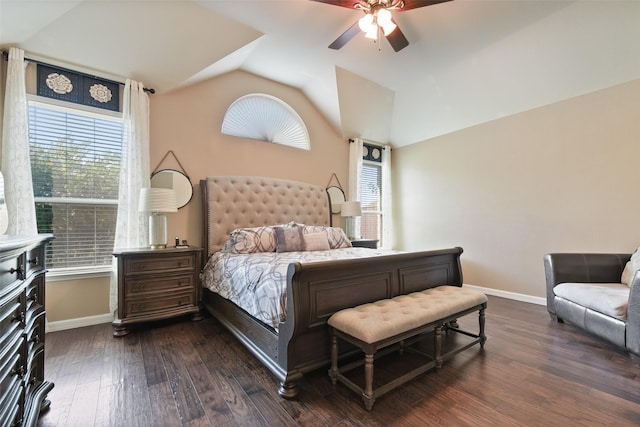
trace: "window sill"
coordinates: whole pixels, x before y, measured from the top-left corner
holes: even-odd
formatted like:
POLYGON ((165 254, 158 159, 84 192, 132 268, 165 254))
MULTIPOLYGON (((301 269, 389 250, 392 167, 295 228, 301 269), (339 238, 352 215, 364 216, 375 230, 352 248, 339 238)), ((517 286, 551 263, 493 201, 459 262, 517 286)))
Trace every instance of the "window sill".
POLYGON ((90 279, 94 278, 109 277, 111 274, 111 266, 105 266, 101 267, 95 267, 91 268, 87 267, 83 268, 53 269, 49 270, 46 277, 47 282, 53 282, 75 280, 90 279))

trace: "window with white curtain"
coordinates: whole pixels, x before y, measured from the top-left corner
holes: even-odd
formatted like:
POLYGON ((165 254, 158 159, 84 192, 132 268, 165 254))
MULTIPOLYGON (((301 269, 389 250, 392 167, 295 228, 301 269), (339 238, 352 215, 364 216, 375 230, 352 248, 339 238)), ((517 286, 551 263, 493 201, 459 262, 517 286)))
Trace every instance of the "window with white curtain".
POLYGON ((73 108, 50 103, 34 96, 29 102, 29 130, 31 165, 38 227, 39 233, 51 233, 56 237, 47 248, 47 265, 52 269, 60 269, 66 273, 107 270, 111 266, 118 200, 118 185, 123 136, 123 122, 121 114, 83 107, 73 108))
POLYGON ((360 198, 362 214, 361 217, 361 234, 364 239, 377 239, 382 243, 382 205, 381 201, 382 191, 382 169, 380 159, 380 153, 381 147, 376 146, 365 143, 363 149, 363 159, 360 189, 360 198))

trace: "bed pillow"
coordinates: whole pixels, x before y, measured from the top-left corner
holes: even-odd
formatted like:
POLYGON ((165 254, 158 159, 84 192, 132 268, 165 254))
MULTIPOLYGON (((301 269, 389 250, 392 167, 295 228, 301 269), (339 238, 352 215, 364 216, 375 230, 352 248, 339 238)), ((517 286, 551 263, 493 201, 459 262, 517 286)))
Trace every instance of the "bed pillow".
POLYGON ((309 233, 303 234, 304 248, 307 251, 314 251, 329 250, 330 247, 327 235, 325 232, 320 232, 316 233, 309 233))
POLYGON ((228 252, 239 254, 244 254, 260 252, 275 252, 277 243, 275 233, 273 227, 269 226, 262 226, 264 227, 244 228, 237 229, 231 232, 229 239, 224 249, 228 252))
POLYGON ((308 225, 304 227, 304 233, 306 234, 322 232, 325 232, 328 238, 330 249, 337 249, 341 248, 352 247, 352 245, 346 234, 342 228, 337 227, 315 226, 308 225))
POLYGON ((292 227, 285 227, 277 226, 272 228, 274 229, 277 243, 276 248, 276 252, 283 252, 304 251, 303 227, 294 226, 292 227))

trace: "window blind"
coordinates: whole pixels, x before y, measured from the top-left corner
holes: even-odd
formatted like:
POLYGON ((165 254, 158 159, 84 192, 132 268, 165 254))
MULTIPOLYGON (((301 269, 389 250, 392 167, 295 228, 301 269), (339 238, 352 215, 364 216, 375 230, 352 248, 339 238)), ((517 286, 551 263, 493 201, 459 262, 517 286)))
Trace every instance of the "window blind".
POLYGON ((361 221, 361 233, 363 238, 374 239, 381 240, 381 222, 382 218, 381 205, 381 187, 382 183, 381 174, 381 166, 377 163, 373 163, 363 162, 361 180, 361 190, 360 199, 362 212, 361 221))
POLYGON ((110 265, 114 239, 118 197, 120 160, 122 149, 123 123, 120 118, 34 102, 29 102, 29 130, 31 163, 38 231, 44 233, 53 233, 55 237, 47 249, 48 265, 55 269, 88 268, 110 265))

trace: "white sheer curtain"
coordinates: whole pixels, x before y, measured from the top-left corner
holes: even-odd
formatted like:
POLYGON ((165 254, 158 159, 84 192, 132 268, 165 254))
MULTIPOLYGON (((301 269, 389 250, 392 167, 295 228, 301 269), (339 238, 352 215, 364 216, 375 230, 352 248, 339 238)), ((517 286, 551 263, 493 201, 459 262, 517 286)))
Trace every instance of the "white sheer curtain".
MULTIPOLYGON (((349 166, 349 190, 347 200, 352 201, 360 201, 361 184, 363 157, 363 140, 359 138, 356 138, 350 141, 349 166)), ((361 237, 361 224, 360 217, 356 217, 354 222, 355 228, 355 236, 361 237)))
MULTIPOLYGON (((123 102, 123 115, 125 126, 125 136, 123 140, 123 146, 120 175, 118 209, 114 249, 146 247, 146 214, 138 211, 138 204, 140 189, 150 187, 149 130, 149 96, 144 92, 142 83, 127 79, 125 84, 123 102)), ((110 307, 111 313, 115 314, 118 302, 117 287, 117 264, 114 258, 110 286, 110 307)))
POLYGON ((8 214, 8 222, 7 233, 27 235, 37 233, 37 228, 29 149, 28 120, 28 110, 26 94, 24 50, 12 47, 9 51, 7 70, 2 139, 2 171, 4 175, 5 195, 8 214))
POLYGON ((391 157, 391 145, 385 145, 382 151, 382 162, 381 169, 382 191, 381 199, 382 211, 382 249, 392 249, 394 241, 393 230, 392 199, 391 157))

